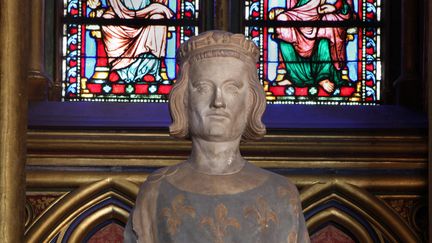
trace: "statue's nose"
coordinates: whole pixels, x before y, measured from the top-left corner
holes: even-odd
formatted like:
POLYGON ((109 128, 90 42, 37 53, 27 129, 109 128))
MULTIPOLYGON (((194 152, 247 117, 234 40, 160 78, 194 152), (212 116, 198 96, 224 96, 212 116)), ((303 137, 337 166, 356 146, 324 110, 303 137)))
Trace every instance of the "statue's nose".
POLYGON ((213 96, 213 100, 211 105, 216 108, 225 108, 226 106, 221 89, 220 88, 216 88, 213 96))

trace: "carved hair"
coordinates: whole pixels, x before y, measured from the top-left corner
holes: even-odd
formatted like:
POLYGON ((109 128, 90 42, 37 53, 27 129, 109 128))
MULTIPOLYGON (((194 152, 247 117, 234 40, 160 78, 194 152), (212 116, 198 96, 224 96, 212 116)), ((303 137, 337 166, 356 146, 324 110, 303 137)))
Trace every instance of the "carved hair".
POLYGON ((264 136, 266 132, 265 126, 261 120, 266 105, 265 98, 265 94, 263 88, 259 82, 255 64, 259 56, 258 49, 252 41, 246 39, 243 35, 220 31, 208 31, 192 38, 181 46, 177 54, 179 60, 180 70, 179 76, 171 91, 169 99, 171 116, 173 121, 170 127, 170 136, 189 139, 189 124, 187 112, 188 104, 188 95, 189 69, 192 63, 204 59, 214 57, 232 57, 237 58, 247 64, 248 72, 249 94, 251 103, 251 107, 245 130, 242 136, 242 141, 258 140, 264 136))

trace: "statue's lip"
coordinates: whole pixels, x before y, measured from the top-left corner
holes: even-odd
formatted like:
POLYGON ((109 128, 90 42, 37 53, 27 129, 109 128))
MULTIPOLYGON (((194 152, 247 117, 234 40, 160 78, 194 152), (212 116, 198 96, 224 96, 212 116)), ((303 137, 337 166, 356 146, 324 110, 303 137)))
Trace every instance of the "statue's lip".
POLYGON ((228 114, 224 112, 211 112, 213 113, 208 113, 207 116, 222 117, 229 118, 229 114, 228 114))

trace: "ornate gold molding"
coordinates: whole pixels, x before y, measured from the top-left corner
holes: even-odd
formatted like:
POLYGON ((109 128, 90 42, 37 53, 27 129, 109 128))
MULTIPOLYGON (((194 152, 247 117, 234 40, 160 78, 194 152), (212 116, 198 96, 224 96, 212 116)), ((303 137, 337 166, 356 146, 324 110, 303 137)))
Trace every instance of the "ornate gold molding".
MULTIPOLYGON (((252 162, 260 166, 268 168, 319 168, 356 169, 360 168, 375 169, 427 169, 427 138, 422 135, 371 135, 341 134, 337 135, 295 134, 278 134, 270 132, 263 140, 242 145, 241 150, 243 155, 252 162)), ((102 132, 90 131, 86 132, 64 131, 40 131, 34 130, 28 132, 28 165, 99 166, 143 166, 156 167, 172 165, 185 159, 189 153, 190 147, 190 142, 172 139, 166 133, 152 132, 102 132)))
POLYGON ((25 172, 24 168, 26 159, 26 142, 25 138, 27 123, 27 87, 26 83, 27 65, 26 53, 28 50, 30 40, 28 27, 31 1, 20 1, 0 0, 0 103, 0 238, 2 242, 23 242, 23 234, 25 222, 25 172))
MULTIPOLYGON (((357 187, 341 181, 335 181, 335 182, 323 184, 318 184, 304 190, 300 195, 302 201, 305 214, 322 204, 331 200, 338 202, 365 218, 368 220, 379 233, 384 235, 392 242, 421 242, 419 236, 392 210, 383 202, 369 192, 362 188, 357 187), (394 232, 398 232, 395 236, 394 232)), ((311 220, 311 222, 320 222, 319 217, 315 215, 318 219, 311 220)), ((313 227, 318 225, 311 225, 309 222, 308 226, 313 227)), ((350 219, 343 217, 345 221, 350 219)))
MULTIPOLYGON (((77 187, 57 201, 40 217, 32 221, 26 232, 27 242, 50 242, 58 235, 57 242, 61 242, 67 230, 71 229, 71 223, 91 208, 110 198, 116 198, 131 206, 138 192, 138 183, 146 178, 146 174, 116 173, 99 173, 93 172, 93 176, 79 172, 60 173, 56 176, 42 172, 29 172, 29 192, 35 185, 38 191, 43 184, 47 188, 77 187), (43 182, 40 186, 34 183, 35 176, 52 181, 51 185, 43 182), (72 184, 67 180, 77 181, 81 184, 72 184), (81 181, 81 177, 87 178, 81 181), (61 178, 69 178, 61 181, 61 178)), ((395 212, 382 201, 370 193, 356 186, 348 184, 334 178, 332 182, 315 184, 304 189, 301 194, 304 212, 308 214, 324 204, 332 201, 337 202, 344 207, 349 209, 363 219, 367 220, 380 239, 386 238, 392 242, 420 242, 417 235, 413 231, 395 212)), ((372 242, 370 232, 356 218, 341 210, 336 205, 332 207, 320 210, 309 217, 307 223, 308 227, 312 232, 325 223, 333 222, 343 226, 361 242, 372 242)), ((75 239, 79 242, 95 227, 104 221, 115 218, 122 222, 126 222, 128 212, 114 205, 110 204, 101 208, 85 217, 72 231, 69 240, 75 239)), ((395 180, 400 178, 392 178, 395 180)))
POLYGON ((26 192, 26 204, 25 206, 26 210, 26 214, 25 227, 28 228, 31 223, 38 220, 44 213, 50 209, 52 205, 53 205, 64 196, 67 192, 59 192, 47 191, 42 193, 32 192, 26 192))
POLYGON ((30 6, 31 10, 31 29, 30 27, 31 35, 31 46, 29 54, 29 61, 28 84, 29 86, 28 91, 29 95, 28 96, 30 101, 43 100, 47 98, 47 88, 51 81, 47 78, 45 74, 44 59, 44 36, 45 32, 44 23, 44 16, 45 0, 32 0, 30 6))
POLYGON ((428 236, 427 231, 428 217, 425 213, 428 209, 427 196, 422 194, 423 195, 405 195, 401 194, 395 195, 390 195, 377 195, 378 198, 382 200, 402 218, 417 234, 421 236, 424 242, 427 242, 428 236))
MULTIPOLYGON (((336 175, 306 175, 293 173, 289 175, 289 179, 301 188, 306 188, 311 186, 338 183, 342 182, 373 191, 384 191, 389 190, 394 191, 396 187, 399 193, 404 192, 415 192, 422 193, 427 186, 427 179, 420 176, 413 176, 409 175, 396 177, 392 176, 372 175, 352 176, 336 175)), ((149 173, 145 172, 106 172, 84 171, 27 171, 27 184, 28 190, 35 188, 76 188, 86 184, 92 183, 109 178, 113 180, 127 180, 136 184, 140 184, 145 181, 149 173)))
MULTIPOLYGON (((129 216, 129 212, 117 206, 110 205, 103 208, 91 215, 85 219, 81 223, 72 233, 69 239, 69 242, 82 242, 89 232, 93 228, 107 220, 112 219, 117 219, 122 222, 126 222, 129 216)), ((61 243, 60 239, 56 242, 61 243)))
POLYGON ((307 226, 309 230, 313 232, 315 228, 325 223, 330 222, 334 222, 344 226, 345 228, 350 230, 350 231, 355 237, 359 242, 366 243, 373 243, 373 241, 370 237, 366 229, 350 216, 343 212, 334 208, 319 212, 314 217, 307 221, 307 226))
MULTIPOLYGON (((65 196, 53 206, 46 213, 31 224, 27 229, 25 234, 26 242, 48 242, 58 235, 61 238, 64 234, 64 232, 77 217, 84 212, 95 205, 104 201, 110 198, 115 198, 132 207, 136 196, 138 193, 138 185, 121 179, 117 180, 108 178, 91 184, 84 185, 78 189, 73 191, 65 196)), ((128 213, 124 210, 114 206, 107 206, 97 211, 83 221, 84 225, 79 225, 77 233, 73 233, 74 238, 79 238, 84 237, 88 229, 83 231, 82 227, 96 224, 105 218, 109 217, 118 218, 125 222, 127 218, 128 213)))
MULTIPOLYGON (((417 239, 415 234, 398 215, 382 201, 373 196, 377 193, 395 191, 399 193, 421 195, 427 186, 427 177, 418 172, 427 170, 427 138, 422 134, 401 135, 388 133, 370 135, 351 133, 338 134, 332 133, 317 135, 313 133, 283 133, 271 131, 262 141, 242 145, 242 153, 249 161, 265 168, 288 169, 288 178, 303 190, 302 197, 306 205, 305 212, 331 198, 351 207, 361 216, 371 222, 372 226, 379 236, 393 239, 389 231, 401 232, 402 238, 408 242, 417 239), (394 175, 383 173, 356 173, 356 171, 415 171, 415 173, 401 173, 394 175), (303 169, 329 170, 329 173, 304 173, 303 169), (350 171, 346 174, 330 173, 341 170, 350 171), (334 191, 342 193, 331 196, 334 191), (367 205, 373 203, 378 205, 367 205)), ((136 187, 148 177, 148 168, 171 165, 184 160, 189 153, 190 145, 189 141, 181 141, 170 138, 167 133, 158 131, 141 133, 132 131, 115 132, 111 131, 56 131, 30 130, 28 134, 28 171, 27 180, 28 190, 51 190, 52 188, 73 190, 78 188, 74 195, 79 195, 79 191, 100 181, 127 181, 136 187), (82 169, 90 167, 93 171, 82 169)), ((363 242, 369 242, 364 230, 352 217, 337 209, 328 209, 310 219, 311 227, 317 227, 319 221, 332 219, 352 226, 351 232, 363 242)), ((39 239, 47 239, 46 233, 36 232, 36 228, 52 228, 59 223, 58 216, 47 213, 28 231, 27 238, 38 234, 39 239)), ((74 202, 68 202, 65 197, 64 201, 56 203, 56 212, 67 212, 72 208, 77 208, 77 199, 68 199, 74 202)), ((56 226, 56 232, 61 232, 69 226, 56 226)), ((82 237, 82 230, 78 234, 82 237)))

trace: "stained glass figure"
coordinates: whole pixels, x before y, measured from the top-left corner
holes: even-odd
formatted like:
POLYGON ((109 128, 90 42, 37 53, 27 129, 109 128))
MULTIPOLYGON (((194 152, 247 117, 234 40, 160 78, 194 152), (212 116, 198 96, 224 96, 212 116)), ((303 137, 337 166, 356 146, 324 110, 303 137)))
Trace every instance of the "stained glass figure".
POLYGON ((245 34, 251 38, 260 48, 262 57, 259 66, 259 73, 265 89, 269 103, 307 104, 344 104, 353 105, 360 104, 371 105, 378 104, 380 100, 381 70, 381 0, 246 0, 245 5, 245 34))
POLYGON ((198 17, 199 9, 198 0, 64 0, 63 22, 63 57, 62 62, 63 100, 72 101, 165 102, 172 86, 177 77, 177 69, 175 57, 176 48, 184 41, 198 32, 198 17))

